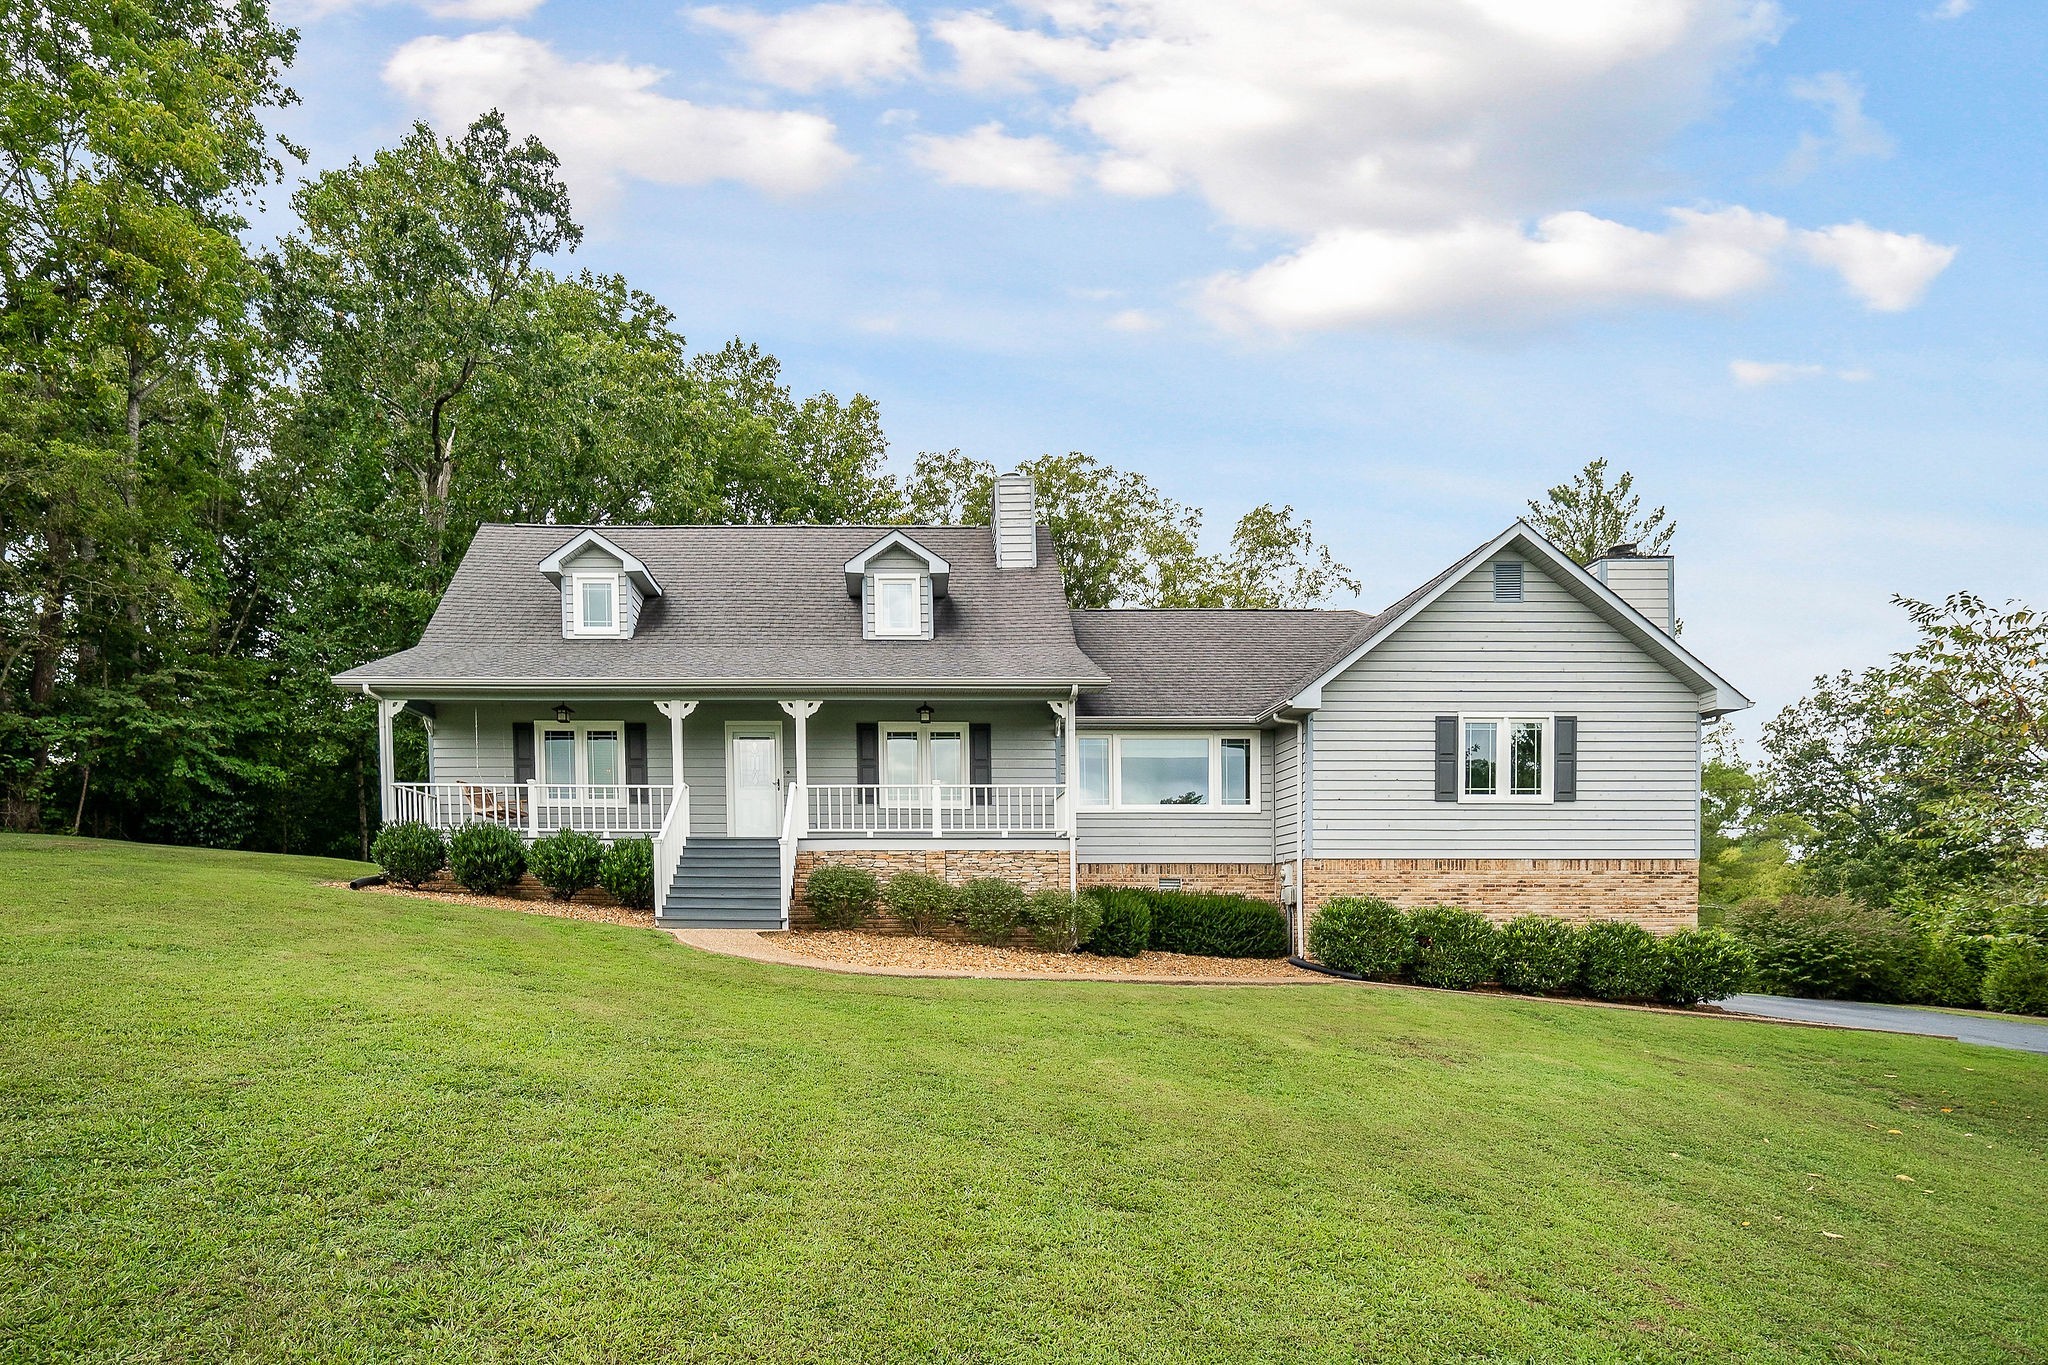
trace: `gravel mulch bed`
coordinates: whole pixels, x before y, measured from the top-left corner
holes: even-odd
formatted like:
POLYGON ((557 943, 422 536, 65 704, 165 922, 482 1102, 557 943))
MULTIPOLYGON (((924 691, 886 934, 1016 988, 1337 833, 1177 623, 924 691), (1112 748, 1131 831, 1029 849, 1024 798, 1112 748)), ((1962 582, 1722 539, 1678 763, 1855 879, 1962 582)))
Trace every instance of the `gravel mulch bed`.
POLYGON ((1050 976, 1118 976, 1311 983, 1323 978, 1279 960, 1220 958, 1147 951, 1133 959, 946 942, 929 938, 850 931, 806 930, 760 936, 784 951, 823 962, 847 966, 976 972, 1011 972, 1050 976))
POLYGON ((441 891, 409 888, 387 884, 362 888, 361 893, 392 895, 432 901, 447 902, 554 917, 637 927, 654 928, 653 910, 634 910, 617 906, 481 895, 462 891, 441 891))

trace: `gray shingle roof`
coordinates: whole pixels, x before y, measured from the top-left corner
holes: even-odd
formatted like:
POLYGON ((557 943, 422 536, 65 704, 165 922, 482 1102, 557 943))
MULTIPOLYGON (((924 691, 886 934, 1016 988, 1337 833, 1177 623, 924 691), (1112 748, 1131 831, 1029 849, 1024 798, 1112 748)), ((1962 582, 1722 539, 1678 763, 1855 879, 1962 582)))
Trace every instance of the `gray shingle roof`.
POLYGON ((1083 717, 1110 718, 1162 717, 1249 720, 1261 719, 1296 689, 1334 663, 1369 632, 1375 617, 1363 612, 1344 610, 1109 609, 1074 611, 1074 630, 1081 647, 1111 676, 1108 688, 1081 696, 1083 717))
POLYGON ((559 686, 582 680, 613 685, 633 682, 881 685, 899 682, 938 689, 990 683, 1099 686, 1107 676, 1077 645, 1048 531, 1040 526, 1038 568, 997 570, 991 534, 986 527, 766 526, 602 526, 601 534, 646 563, 666 594, 647 602, 632 640, 562 639, 560 595, 536 566, 585 527, 493 524, 481 527, 418 645, 338 675, 340 684, 458 683, 559 686), (936 602, 936 638, 924 641, 863 639, 860 602, 848 596, 842 565, 890 531, 903 529, 952 564, 950 593, 936 602))

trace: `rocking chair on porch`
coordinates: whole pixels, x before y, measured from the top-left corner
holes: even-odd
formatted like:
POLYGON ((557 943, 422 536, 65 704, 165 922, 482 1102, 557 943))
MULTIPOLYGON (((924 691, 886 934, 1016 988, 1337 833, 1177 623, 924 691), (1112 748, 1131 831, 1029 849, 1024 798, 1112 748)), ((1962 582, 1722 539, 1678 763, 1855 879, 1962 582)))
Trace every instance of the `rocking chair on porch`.
POLYGON ((511 826, 523 826, 527 820, 526 798, 523 788, 515 795, 510 795, 498 788, 462 784, 460 790, 473 815, 477 820, 511 826))

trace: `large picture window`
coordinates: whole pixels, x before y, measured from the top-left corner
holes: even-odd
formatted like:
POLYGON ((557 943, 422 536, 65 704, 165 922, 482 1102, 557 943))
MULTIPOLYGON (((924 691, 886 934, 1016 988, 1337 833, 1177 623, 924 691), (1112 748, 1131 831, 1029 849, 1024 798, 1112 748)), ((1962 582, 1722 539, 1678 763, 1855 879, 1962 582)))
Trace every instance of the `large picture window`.
POLYGON ((1150 733, 1079 736, 1076 799, 1081 808, 1131 810, 1169 808, 1242 811, 1257 808, 1257 738, 1256 734, 1150 733))
POLYGON ((1545 800, 1550 798, 1552 762, 1549 717, 1469 716, 1461 717, 1461 799, 1467 801, 1506 800, 1545 800))

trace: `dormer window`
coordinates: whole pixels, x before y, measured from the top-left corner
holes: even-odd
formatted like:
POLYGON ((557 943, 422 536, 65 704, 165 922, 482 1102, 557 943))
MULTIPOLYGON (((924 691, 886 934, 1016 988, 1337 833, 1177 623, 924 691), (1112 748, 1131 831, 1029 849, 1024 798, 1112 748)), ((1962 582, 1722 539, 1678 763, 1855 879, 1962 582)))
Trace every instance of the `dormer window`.
POLYGON ((615 636, 619 634, 618 615, 618 580, 616 575, 607 574, 575 575, 575 630, 578 635, 599 636, 615 636))
POLYGON ((913 638, 922 635, 921 608, 921 574, 877 574, 874 578, 875 604, 874 633, 879 637, 913 638))

